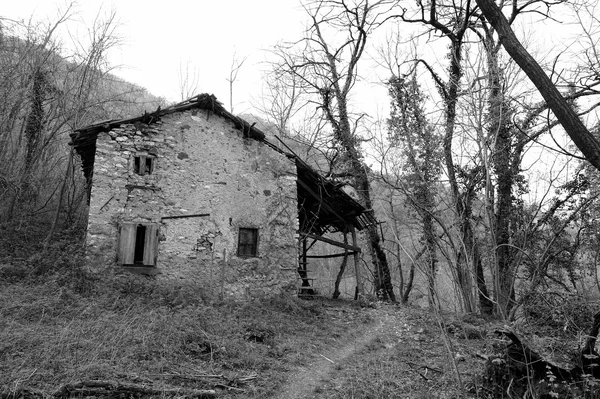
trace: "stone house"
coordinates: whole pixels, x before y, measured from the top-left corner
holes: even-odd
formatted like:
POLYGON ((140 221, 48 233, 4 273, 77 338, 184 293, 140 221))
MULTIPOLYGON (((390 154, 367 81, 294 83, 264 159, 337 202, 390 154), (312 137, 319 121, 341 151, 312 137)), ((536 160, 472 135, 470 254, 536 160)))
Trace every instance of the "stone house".
MULTIPOLYGON (((134 273, 154 276, 157 280, 196 285, 209 293, 242 299, 286 292, 296 292, 302 264, 306 257, 306 239, 324 240, 357 253, 358 247, 333 241, 322 236, 327 232, 363 229, 370 221, 367 212, 344 191, 322 177, 291 152, 268 141, 260 130, 226 111, 213 95, 203 94, 176 105, 135 118, 107 121, 81 128, 71 134, 71 143, 81 158, 83 170, 89 189, 89 216, 86 243, 86 256, 89 268, 99 273, 134 273)), ((301 273, 303 285, 308 285, 310 278, 301 273)))

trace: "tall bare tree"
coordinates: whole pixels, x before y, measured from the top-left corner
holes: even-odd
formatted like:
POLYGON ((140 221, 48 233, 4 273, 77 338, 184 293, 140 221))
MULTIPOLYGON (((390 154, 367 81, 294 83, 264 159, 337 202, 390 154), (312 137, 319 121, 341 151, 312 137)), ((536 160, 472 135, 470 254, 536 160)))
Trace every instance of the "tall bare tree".
POLYGON ((455 163, 453 150, 457 121, 457 106, 460 95, 461 82, 463 75, 463 54, 468 32, 474 25, 473 15, 475 8, 470 0, 456 2, 435 2, 425 3, 419 2, 417 8, 413 10, 404 9, 399 18, 404 22, 425 26, 432 33, 441 33, 442 37, 449 41, 448 52, 447 78, 444 80, 442 73, 436 72, 434 67, 423 59, 418 60, 430 73, 442 98, 444 110, 444 129, 443 148, 445 165, 456 215, 456 219, 462 243, 458 248, 456 267, 455 272, 462 297, 464 311, 475 311, 476 305, 473 295, 472 276, 481 276, 476 279, 480 301, 485 303, 487 294, 483 280, 479 251, 471 223, 472 203, 474 196, 473 189, 481 178, 477 165, 470 168, 455 163), (465 180, 463 189, 461 189, 460 182, 461 177, 465 180))
MULTIPOLYGON (((358 69, 371 33, 384 21, 396 2, 392 0, 381 0, 373 2, 366 0, 355 1, 345 0, 321 0, 305 2, 304 7, 310 21, 304 38, 297 43, 279 45, 275 53, 280 57, 277 68, 280 72, 294 76, 302 89, 311 95, 310 102, 318 107, 332 129, 332 139, 340 153, 335 171, 331 176, 349 178, 357 191, 363 206, 372 212, 373 207, 370 191, 369 172, 364 162, 361 150, 360 123, 365 114, 353 114, 350 98, 351 92, 359 80, 358 69)), ((367 230, 368 247, 374 264, 374 276, 375 288, 382 299, 396 301, 386 255, 381 246, 381 238, 377 226, 370 226, 367 230)))

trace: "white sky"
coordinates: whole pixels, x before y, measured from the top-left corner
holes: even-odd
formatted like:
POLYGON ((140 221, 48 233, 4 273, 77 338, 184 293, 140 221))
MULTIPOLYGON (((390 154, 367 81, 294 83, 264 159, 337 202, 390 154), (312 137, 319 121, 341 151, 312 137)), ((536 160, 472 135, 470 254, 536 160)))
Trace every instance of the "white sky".
MULTIPOLYGON (((199 76, 198 91, 212 93, 229 108, 229 85, 227 81, 234 54, 241 59, 248 57, 240 71, 234 87, 234 109, 237 114, 250 110, 251 97, 257 98, 260 94, 262 71, 269 67, 264 63, 267 56, 267 50, 281 40, 291 40, 300 38, 305 25, 304 13, 298 0, 173 0, 167 1, 145 0, 79 0, 77 9, 84 21, 91 22, 100 9, 107 11, 114 9, 120 22, 118 33, 123 40, 123 44, 118 51, 110 53, 110 64, 117 66, 116 75, 147 88, 152 94, 165 97, 169 101, 181 100, 179 77, 179 67, 189 65, 191 71, 196 70, 199 76)), ((60 9, 65 10, 67 2, 63 0, 6 0, 0 10, 1 16, 13 19, 55 20, 60 9)))

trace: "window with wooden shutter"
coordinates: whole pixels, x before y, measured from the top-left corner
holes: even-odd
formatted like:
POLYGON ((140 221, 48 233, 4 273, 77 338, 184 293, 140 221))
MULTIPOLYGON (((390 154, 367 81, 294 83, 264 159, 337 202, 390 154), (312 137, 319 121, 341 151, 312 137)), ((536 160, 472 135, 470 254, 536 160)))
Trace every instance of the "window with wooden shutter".
POLYGON ((238 238, 238 257, 254 257, 258 256, 258 229, 254 228, 240 228, 238 238))
POLYGON ((155 224, 123 223, 120 228, 119 246, 118 255, 118 264, 125 265, 154 266, 156 263, 158 240, 158 226, 155 224))

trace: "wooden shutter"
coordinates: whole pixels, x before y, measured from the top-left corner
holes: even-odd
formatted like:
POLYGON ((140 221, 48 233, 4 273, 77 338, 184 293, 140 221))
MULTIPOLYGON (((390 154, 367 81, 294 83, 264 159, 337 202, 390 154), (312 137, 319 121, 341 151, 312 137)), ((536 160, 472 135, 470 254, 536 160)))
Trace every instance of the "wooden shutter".
POLYGON ((119 241, 118 262, 120 264, 126 265, 134 263, 134 259, 136 238, 136 234, 137 224, 133 223, 125 223, 121 225, 119 241))
POLYGON ((158 225, 146 225, 146 231, 144 241, 144 248, 143 263, 144 265, 153 266, 156 264, 157 251, 158 237, 158 225))
POLYGON ((251 228, 239 228, 238 247, 238 256, 243 257, 250 257, 257 256, 258 230, 251 228))

